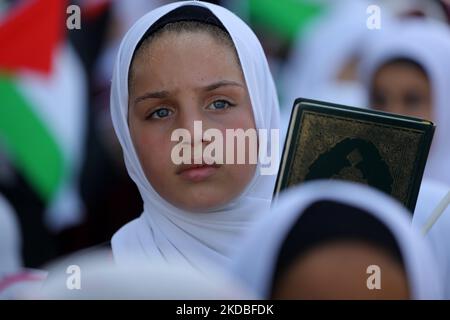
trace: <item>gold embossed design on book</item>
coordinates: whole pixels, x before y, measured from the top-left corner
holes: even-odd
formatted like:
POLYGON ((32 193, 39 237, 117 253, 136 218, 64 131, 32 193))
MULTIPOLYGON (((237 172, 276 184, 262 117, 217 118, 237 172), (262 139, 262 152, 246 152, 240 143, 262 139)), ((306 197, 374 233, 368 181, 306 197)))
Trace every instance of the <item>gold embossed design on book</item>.
POLYGON ((300 124, 302 134, 297 137, 292 163, 287 170, 289 172, 287 186, 291 186, 305 181, 323 178, 340 179, 348 180, 372 185, 390 194, 406 205, 410 197, 412 173, 416 165, 418 151, 424 132, 419 130, 363 120, 324 114, 308 110, 304 110, 301 117, 300 124), (331 162, 335 166, 330 166, 331 162))

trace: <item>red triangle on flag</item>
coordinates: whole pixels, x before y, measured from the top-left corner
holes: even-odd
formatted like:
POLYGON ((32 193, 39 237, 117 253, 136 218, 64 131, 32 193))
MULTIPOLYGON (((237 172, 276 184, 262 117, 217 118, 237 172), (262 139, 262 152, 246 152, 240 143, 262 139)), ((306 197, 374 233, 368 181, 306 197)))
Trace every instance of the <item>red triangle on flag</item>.
POLYGON ((111 5, 112 0, 85 0, 80 2, 82 16, 87 20, 93 20, 106 11, 112 4, 111 5))
POLYGON ((64 32, 64 18, 66 6, 66 1, 62 0, 28 0, 12 10, 0 24, 0 42, 2 45, 0 52, 0 71, 6 71, 13 72, 19 70, 28 69, 49 74, 51 71, 53 54, 56 47, 62 39, 64 32))

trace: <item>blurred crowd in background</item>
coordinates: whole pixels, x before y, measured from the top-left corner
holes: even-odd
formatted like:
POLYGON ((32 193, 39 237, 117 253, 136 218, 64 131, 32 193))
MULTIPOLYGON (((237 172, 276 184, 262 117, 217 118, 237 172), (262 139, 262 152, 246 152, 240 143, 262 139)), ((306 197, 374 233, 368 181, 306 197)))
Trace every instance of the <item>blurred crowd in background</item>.
MULTIPOLYGON (((128 176, 123 160, 122 153, 112 126, 109 108, 109 91, 115 57, 121 38, 136 20, 151 9, 171 1, 157 0, 83 0, 75 1, 53 0, 0 0, 0 193, 15 214, 20 231, 16 245, 22 249, 22 267, 37 268, 57 258, 75 251, 109 241, 115 231, 142 212, 142 201, 135 185, 128 176), (66 21, 70 14, 65 10, 71 3, 80 7, 81 29, 67 29, 66 21)), ((450 1, 441 0, 338 0, 219 0, 211 2, 227 7, 250 25, 262 42, 278 89, 284 128, 286 129, 291 107, 296 97, 312 98, 364 107, 368 105, 366 90, 358 74, 359 66, 375 34, 382 31, 391 19, 431 19, 448 25, 450 21, 450 1), (370 29, 366 23, 372 13, 366 8, 375 4, 381 8, 381 29, 370 29)))

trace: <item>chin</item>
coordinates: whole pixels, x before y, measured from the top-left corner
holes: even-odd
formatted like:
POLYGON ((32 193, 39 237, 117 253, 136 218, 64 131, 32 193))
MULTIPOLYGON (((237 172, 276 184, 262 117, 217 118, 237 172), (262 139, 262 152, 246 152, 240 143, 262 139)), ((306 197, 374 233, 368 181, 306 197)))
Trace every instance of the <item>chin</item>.
POLYGON ((187 199, 181 203, 180 203, 179 207, 185 210, 193 212, 203 213, 207 213, 210 211, 221 207, 228 203, 231 200, 211 196, 206 198, 198 199, 187 199))

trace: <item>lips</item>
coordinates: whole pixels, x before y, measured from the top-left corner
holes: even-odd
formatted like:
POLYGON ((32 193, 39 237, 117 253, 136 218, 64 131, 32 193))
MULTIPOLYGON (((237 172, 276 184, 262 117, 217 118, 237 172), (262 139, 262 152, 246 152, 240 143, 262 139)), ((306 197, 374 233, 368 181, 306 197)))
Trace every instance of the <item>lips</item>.
POLYGON ((220 165, 214 164, 210 165, 206 164, 192 164, 190 165, 180 165, 176 173, 185 179, 194 182, 199 182, 205 180, 215 174, 220 167, 220 165))

